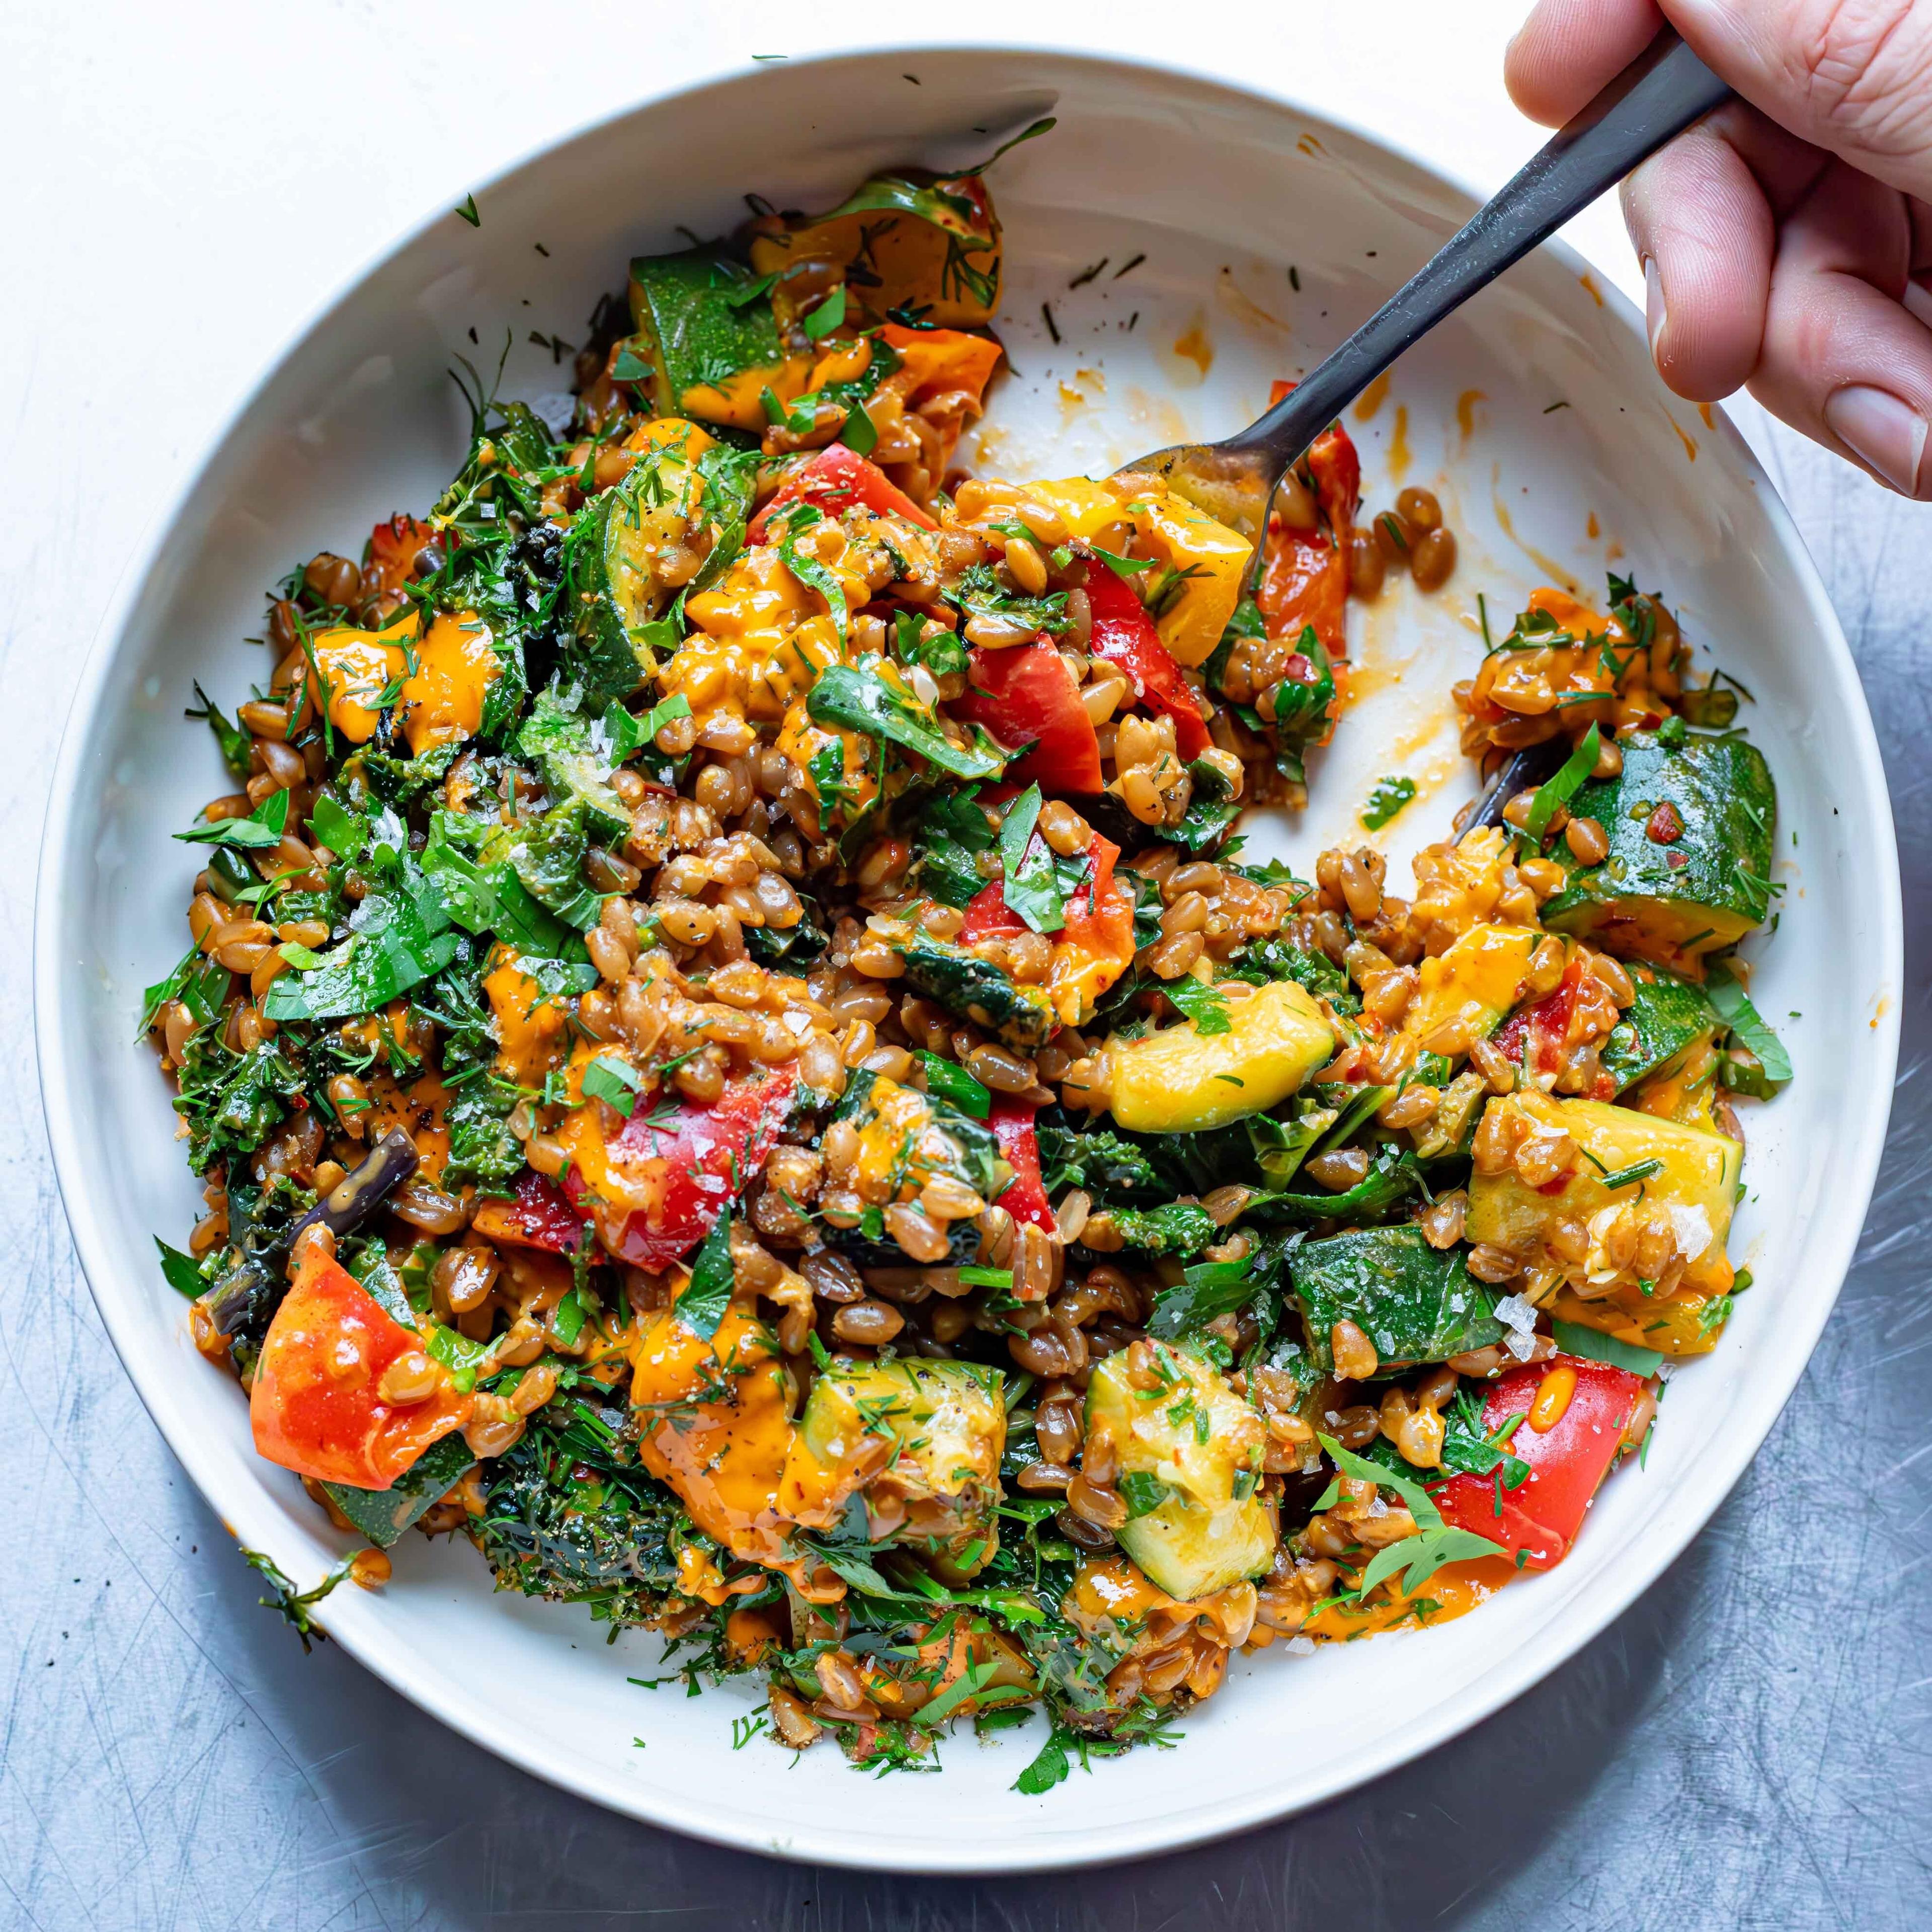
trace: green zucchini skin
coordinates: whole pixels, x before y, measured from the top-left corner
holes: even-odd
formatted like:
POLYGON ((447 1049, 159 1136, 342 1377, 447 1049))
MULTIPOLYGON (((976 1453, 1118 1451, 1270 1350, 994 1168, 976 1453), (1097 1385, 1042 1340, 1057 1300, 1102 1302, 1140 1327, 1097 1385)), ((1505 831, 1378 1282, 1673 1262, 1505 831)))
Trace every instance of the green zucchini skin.
POLYGON ((1351 1320, 1369 1336, 1384 1368, 1396 1364, 1438 1361, 1501 1340, 1504 1328, 1492 1314, 1496 1295, 1468 1274, 1462 1250, 1438 1251, 1430 1246, 1419 1227, 1412 1225, 1348 1232, 1298 1246, 1289 1257, 1291 1292, 1307 1327, 1310 1357, 1325 1372, 1334 1369, 1330 1330, 1341 1319, 1351 1320))
POLYGON ((908 983, 950 1012, 994 1033, 1003 1042, 1021 1052, 1032 1052, 1043 1046, 1060 1022, 1044 990, 1016 983, 1002 968, 962 948, 921 935, 900 947, 908 983))
POLYGON ((742 265, 720 249, 704 247, 666 256, 635 258, 630 265, 630 301, 643 358, 651 367, 650 397, 654 412, 662 416, 683 415, 686 394, 694 388, 721 386, 743 370, 777 367, 784 358, 770 302, 760 297, 734 306, 730 297, 742 295, 751 280, 742 265))
POLYGON ((1701 987, 1673 974, 1640 968, 1631 974, 1636 997, 1607 1039, 1600 1056, 1603 1066, 1615 1080, 1619 1093, 1672 1060, 1701 1040, 1710 1040, 1723 1024, 1701 987))
POLYGON ((386 1549, 458 1481, 477 1460, 459 1432, 446 1436, 433 1444, 387 1490, 375 1491, 335 1483, 322 1485, 335 1504, 365 1538, 376 1547, 386 1549))
POLYGON ((1619 740, 1624 764, 1616 778, 1586 783, 1569 804, 1572 816, 1596 820, 1607 834, 1610 850, 1600 865, 1581 866, 1559 841, 1553 853, 1570 874, 1564 885, 1542 908, 1543 924, 1551 929, 1599 934, 1610 948, 1667 963, 1695 958, 1732 944, 1768 916, 1776 809, 1775 788, 1763 754, 1742 736, 1684 732, 1674 744, 1661 732, 1646 732, 1619 740), (1653 814, 1667 802, 1682 826, 1681 836, 1666 843, 1650 836, 1653 814))

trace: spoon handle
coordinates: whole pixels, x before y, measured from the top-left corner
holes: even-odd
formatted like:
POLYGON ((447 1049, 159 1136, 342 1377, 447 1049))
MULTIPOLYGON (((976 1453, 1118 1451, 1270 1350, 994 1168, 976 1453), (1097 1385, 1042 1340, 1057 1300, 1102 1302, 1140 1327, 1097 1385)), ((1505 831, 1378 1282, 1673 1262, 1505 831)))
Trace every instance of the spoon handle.
POLYGON ((1341 411, 1416 341, 1658 148, 1730 98, 1730 89, 1668 28, 1552 138, 1422 269, 1282 402, 1223 447, 1268 453, 1278 473, 1297 458, 1341 411))

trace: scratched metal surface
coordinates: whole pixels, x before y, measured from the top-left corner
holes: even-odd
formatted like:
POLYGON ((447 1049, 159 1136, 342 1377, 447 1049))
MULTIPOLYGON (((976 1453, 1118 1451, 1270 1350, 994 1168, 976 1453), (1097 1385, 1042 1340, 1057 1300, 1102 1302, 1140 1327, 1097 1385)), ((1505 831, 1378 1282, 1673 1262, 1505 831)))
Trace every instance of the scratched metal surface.
POLYGON ((0 1918, 45 1928, 262 1928, 322 1932, 367 1928, 614 1927, 648 1918, 716 1926, 1138 1930, 1198 1913, 1231 1932, 1324 1924, 1339 1909, 1355 1932, 1421 1926, 1795 1932, 1855 1923, 1871 1932, 1923 1924, 1932 1600, 1919 1580, 1932 1480, 1928 1402, 1928 1012, 1923 994, 1932 850, 1923 612, 1932 607, 1932 511, 1903 506, 1781 435, 1769 451, 1852 637, 1892 773, 1906 874, 1910 1000, 1891 1144, 1857 1266, 1800 1389, 1737 1493, 1648 1595, 1552 1678, 1470 1734, 1344 1801, 1279 1828, 1148 1864, 1062 1879, 928 1882, 817 1871, 715 1850, 608 1815, 525 1777, 444 1730, 328 1646, 304 1658, 290 1632, 256 1606, 256 1582, 158 1438, 118 1367, 79 1276, 48 1173, 22 1041, 4 1049, 16 1132, 4 1171, 14 1258, 0 1311, 11 1425, 0 1434, 0 1481, 15 1526, 0 1572, 0 1918))

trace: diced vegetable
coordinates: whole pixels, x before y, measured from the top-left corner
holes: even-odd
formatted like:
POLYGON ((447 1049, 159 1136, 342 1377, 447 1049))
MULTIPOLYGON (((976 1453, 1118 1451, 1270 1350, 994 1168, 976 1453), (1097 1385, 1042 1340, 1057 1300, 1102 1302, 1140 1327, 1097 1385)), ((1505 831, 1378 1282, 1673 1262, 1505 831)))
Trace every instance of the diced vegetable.
POLYGON ((1530 1465, 1529 1477, 1514 1490, 1505 1486, 1502 1468, 1484 1477, 1460 1473, 1432 1492, 1445 1522, 1491 1539, 1536 1570, 1552 1568, 1568 1553, 1594 1494, 1624 1443, 1644 1382, 1628 1370, 1576 1357, 1560 1354, 1550 1361, 1510 1370, 1490 1385, 1481 1418, 1484 1433, 1492 1438, 1514 1418, 1522 1418, 1508 1439, 1508 1454, 1530 1465), (1549 1427, 1539 1431, 1532 1420, 1540 1393, 1549 1391, 1543 1414, 1562 1406, 1549 1427))
POLYGON ((1498 1342, 1504 1330, 1492 1312, 1496 1294, 1468 1274, 1461 1249, 1435 1250, 1414 1223, 1395 1227, 1356 1231, 1303 1244, 1288 1257, 1292 1292, 1307 1327, 1310 1357, 1324 1370, 1333 1370, 1330 1331, 1339 1320, 1351 1321, 1369 1337, 1384 1368, 1441 1360, 1498 1342))
POLYGON ((1111 1112, 1124 1129, 1148 1132, 1195 1132, 1224 1126, 1246 1115, 1266 1111, 1291 1096, 1334 1054, 1335 1036, 1315 999, 1292 980, 1250 989, 1243 981, 1223 981, 1214 989, 1226 1005, 1226 1030, 1205 1034, 1199 1022, 1190 1020, 1138 1039, 1113 1039, 1108 1048, 1114 1065, 1111 1112))
POLYGON ((1689 980, 1640 964, 1630 971, 1636 997, 1604 1044, 1600 1059, 1620 1091, 1665 1068, 1700 1042, 1708 1044, 1721 1024, 1702 988, 1689 980))
POLYGON ((1669 966, 1682 964, 1732 945, 1768 916, 1773 892, 1770 872, 1777 812, 1774 788, 1762 753, 1742 737, 1684 732, 1673 745, 1666 730, 1622 737, 1623 767, 1617 778, 1585 784, 1569 803, 1573 816, 1595 819, 1608 834, 1610 852, 1600 865, 1580 866, 1559 841, 1552 854, 1570 873, 1566 885, 1542 908, 1543 922, 1551 928, 1592 934, 1608 950, 1669 966))
POLYGON ((766 425, 761 393, 768 388, 785 404, 802 393, 812 365, 810 355, 784 351, 770 300, 750 292, 756 278, 719 250, 701 248, 663 256, 638 258, 631 263, 630 302, 638 332, 638 356, 650 369, 649 395, 656 415, 689 418, 758 434, 766 425))
POLYGON ((893 484, 876 465, 842 444, 834 444, 815 452, 785 476, 776 493, 750 522, 747 541, 754 544, 765 542, 769 524, 777 514, 795 502, 810 503, 833 518, 855 507, 899 517, 923 528, 936 528, 934 519, 893 484))
POLYGON ((562 1184, 573 1205, 588 1208, 604 1246, 614 1257, 646 1268, 662 1270, 684 1256, 710 1232, 731 1198, 758 1173, 790 1112, 798 1083, 796 1066, 788 1064, 734 1082, 710 1106, 684 1100, 658 1108, 640 1105, 607 1141, 598 1107, 579 1107, 568 1114, 556 1132, 571 1156, 562 1184), (624 1204, 642 1193, 650 1202, 643 1208, 624 1204))
POLYGON ((595 520, 587 540, 573 544, 572 586, 577 638, 576 663, 585 670, 593 704, 627 698, 657 666, 651 628, 682 586, 667 583, 659 572, 672 554, 682 554, 706 488, 698 463, 713 440, 693 422, 670 417, 649 424, 642 452, 622 483, 596 496, 584 513, 595 520))
POLYGON ((1088 1454, 1102 1444, 1112 1448, 1120 1472, 1115 1484, 1128 1503, 1130 1519, 1114 1532, 1122 1549, 1156 1586, 1182 1599, 1198 1599, 1264 1572, 1273 1560, 1276 1533, 1258 1492, 1267 1433, 1259 1416, 1202 1357, 1172 1343, 1145 1341, 1108 1356, 1094 1366, 1084 1411, 1088 1454), (1131 1378, 1137 1369, 1156 1385, 1144 1389, 1131 1378))
POLYGON ((800 1445, 827 1468, 864 1462, 876 1467, 879 1447, 886 1446, 885 1466, 862 1485, 872 1540, 904 1543, 934 1558, 948 1581, 962 1582, 988 1563, 998 1550, 999 1471, 1007 1433, 1004 1379, 998 1370, 963 1361, 908 1360, 836 1361, 816 1376, 800 1424, 800 1445))
POLYGON ((1102 783, 1098 738, 1064 657, 1051 646, 1035 644, 995 650, 975 649, 971 652, 967 692, 949 706, 954 716, 982 726, 1010 752, 1030 746, 1026 755, 1007 767, 1004 782, 1022 786, 1036 782, 1055 796, 1098 792, 1102 783))
POLYGON ((1177 748, 1183 760, 1196 759, 1211 743, 1200 708, 1180 673, 1180 668, 1132 587, 1103 562, 1088 572, 1088 592, 1093 624, 1088 647, 1094 656, 1114 664, 1126 674, 1139 702, 1170 716, 1175 721, 1177 748))
POLYGON ((1138 537, 1137 550, 1150 554, 1165 568, 1149 574, 1153 618, 1160 642, 1179 664, 1199 666, 1213 654, 1235 608, 1253 552, 1252 543, 1184 498, 1162 489, 1144 491, 1129 500, 1126 506, 1138 537))
POLYGON ((1540 934, 1532 928, 1484 923, 1471 926, 1440 954, 1420 962, 1417 990, 1402 1017, 1402 1031, 1424 1046, 1441 1030, 1457 1022, 1472 1039, 1488 1037, 1515 1004, 1540 934))
POLYGON ((943 178, 917 169, 872 177, 839 206, 820 216, 786 218, 761 224, 750 245, 752 267, 759 274, 784 277, 806 263, 828 263, 847 270, 847 302, 866 320, 884 322, 892 310, 917 313, 922 320, 958 328, 988 323, 998 308, 1001 263, 1000 228, 982 180, 976 175, 943 178))
POLYGON ((1052 1232, 1057 1228, 1055 1218, 1042 1181, 1040 1154, 1034 1128, 1035 1106, 1003 1094, 993 1101, 988 1123, 996 1138, 1000 1154, 1012 1172, 1012 1178, 995 1202, 1018 1222, 1026 1222, 1052 1232))
POLYGON ((574 1253, 586 1237, 585 1225, 557 1183, 526 1167, 516 1177, 512 1199, 488 1198, 480 1202, 471 1222, 473 1230, 494 1244, 536 1248, 562 1254, 574 1253))
POLYGON ((1041 986, 1019 985, 1001 968, 958 946, 919 932, 899 946, 908 981, 914 988, 957 1016, 995 1034, 1007 1044, 1027 1053, 1038 1050, 1060 1023, 1047 992, 1041 986))
POLYGON ((1476 1170, 1471 1180, 1466 1228, 1471 1243, 1495 1243, 1604 1291, 1613 1282, 1637 1280, 1634 1258, 1619 1268, 1606 1250, 1622 1210, 1670 1232, 1667 1250, 1682 1263, 1682 1279, 1687 1287, 1720 1293, 1730 1286, 1732 1272, 1724 1252, 1741 1172, 1742 1148, 1726 1136, 1622 1107, 1586 1100, 1558 1099, 1531 1090, 1492 1101, 1484 1121, 1498 1110, 1538 1136, 1568 1136, 1579 1151, 1561 1186, 1530 1187, 1512 1168, 1499 1174, 1476 1170), (1589 1238, 1588 1257, 1577 1263, 1555 1254, 1547 1238, 1559 1219, 1578 1225, 1589 1238), (1612 1190, 1606 1183, 1632 1174, 1612 1190))
POLYGON ((386 1490, 434 1443, 468 1422, 473 1398, 457 1392, 447 1371, 424 1354, 420 1336, 394 1318, 341 1265, 310 1253, 278 1309, 263 1343, 250 1394, 250 1415, 255 1448, 264 1457, 304 1476, 370 1490, 386 1490), (422 1400, 404 1404, 385 1400, 380 1390, 384 1375, 405 1356, 416 1356, 430 1391, 422 1400))

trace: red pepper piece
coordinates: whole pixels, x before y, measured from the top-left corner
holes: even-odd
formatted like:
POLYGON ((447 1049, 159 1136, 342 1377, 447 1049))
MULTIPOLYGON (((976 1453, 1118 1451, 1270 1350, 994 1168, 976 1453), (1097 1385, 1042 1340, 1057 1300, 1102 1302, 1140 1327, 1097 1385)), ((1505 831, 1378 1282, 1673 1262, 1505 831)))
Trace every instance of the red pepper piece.
POLYGON ((1023 786, 1036 781, 1046 791, 1056 795, 1098 792, 1102 783, 1098 737, 1064 658, 1050 646, 1036 644, 1012 648, 971 651, 968 691, 948 707, 956 718, 982 725, 1007 748, 1030 743, 1034 747, 1005 773, 1006 782, 1023 786))
POLYGON ((1177 662, 1168 651, 1135 591, 1102 560, 1089 569, 1086 590, 1092 616, 1090 651, 1124 670, 1141 703, 1174 719, 1179 755, 1192 760, 1211 744, 1203 716, 1177 662))
POLYGON ((1591 1501, 1615 1460, 1645 1386, 1642 1379, 1628 1371, 1581 1358, 1560 1354, 1549 1362, 1513 1368, 1491 1384, 1483 1413, 1483 1429, 1491 1435, 1514 1416, 1526 1417, 1508 1440, 1508 1452, 1531 1465, 1532 1474, 1517 1489, 1501 1488, 1502 1514, 1497 1515, 1498 1476, 1459 1474, 1432 1492, 1445 1521, 1491 1539, 1513 1554, 1527 1552, 1523 1568, 1545 1570, 1562 1560, 1575 1540, 1591 1501), (1575 1390, 1561 1417, 1546 1433, 1532 1430, 1526 1416, 1549 1373, 1560 1368, 1575 1372, 1575 1390))
POLYGON ((1057 1225, 1043 1184, 1034 1126, 1035 1107, 1007 1096, 995 1095, 988 1121, 998 1142, 1001 1154, 1013 1171, 1013 1178, 995 1203, 1010 1214, 1016 1223, 1027 1222, 1051 1232, 1057 1225))
MULTIPOLYGON (((1324 431, 1310 449, 1309 465, 1329 532, 1292 530, 1271 518, 1258 602, 1270 636, 1296 638, 1310 625, 1333 659, 1346 657, 1346 604, 1349 585, 1346 544, 1359 503, 1360 466, 1358 451, 1339 423, 1324 431)), ((1270 394, 1270 406, 1287 397, 1295 385, 1278 380, 1270 394)))
POLYGON ((472 1228, 493 1242, 535 1248, 561 1254, 574 1254, 584 1238, 584 1226, 566 1194, 554 1180, 527 1168, 517 1177, 512 1200, 486 1199, 480 1204, 472 1220, 472 1228))
POLYGON ((469 1421, 474 1397, 457 1392, 446 1368, 430 1359, 437 1385, 425 1400, 403 1405, 385 1400, 380 1392, 382 1375, 400 1356, 422 1351, 421 1336, 395 1320, 340 1264, 310 1255, 269 1324, 250 1390, 250 1417, 255 1448, 263 1457, 303 1476, 372 1490, 388 1490, 431 1444, 469 1421))
POLYGON ((642 1103, 604 1149, 604 1156, 630 1185, 654 1197, 648 1209, 625 1208, 596 1200, 594 1187, 578 1164, 566 1169, 562 1184, 573 1204, 589 1203, 605 1248, 617 1259, 659 1270, 686 1256, 709 1234, 734 1196, 760 1172, 789 1113, 798 1078, 795 1066, 788 1065, 728 1086, 715 1104, 682 1101, 670 1125, 652 1125, 653 1110, 642 1103))
POLYGON ((752 520, 747 532, 748 542, 754 544, 764 542, 770 519, 788 505, 802 501, 812 502, 828 516, 835 517, 856 506, 900 517, 926 529, 937 529, 936 521, 890 482, 878 466, 843 445, 834 443, 819 451, 786 477, 773 496, 752 520))

